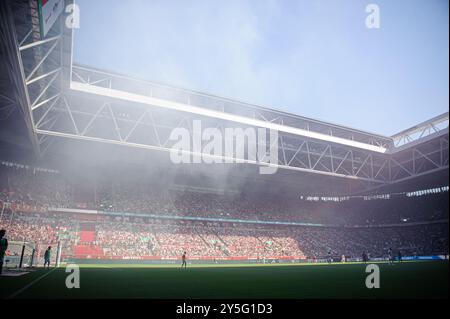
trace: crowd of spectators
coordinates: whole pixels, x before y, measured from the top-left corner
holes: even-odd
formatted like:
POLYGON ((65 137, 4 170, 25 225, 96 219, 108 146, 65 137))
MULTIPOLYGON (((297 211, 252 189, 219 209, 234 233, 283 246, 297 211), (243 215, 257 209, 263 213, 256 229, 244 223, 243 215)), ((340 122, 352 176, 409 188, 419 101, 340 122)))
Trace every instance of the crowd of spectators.
POLYGON ((54 245, 58 242, 63 242, 63 256, 77 255, 77 247, 85 245, 95 247, 95 253, 108 257, 152 257, 173 258, 178 257, 186 250, 191 257, 225 258, 234 257, 257 258, 281 258, 285 256, 300 258, 318 258, 329 254, 359 256, 365 251, 376 257, 384 256, 388 248, 400 249, 406 253, 426 254, 448 252, 448 198, 446 193, 414 197, 394 196, 388 199, 364 200, 359 198, 338 202, 310 201, 298 198, 281 199, 262 196, 258 198, 242 195, 221 195, 201 192, 161 190, 145 183, 98 183, 92 196, 76 196, 82 192, 59 173, 52 173, 0 167, 0 228, 6 228, 8 240, 33 242, 42 245, 54 245), (52 208, 77 208, 81 207, 102 211, 99 218, 86 222, 77 215, 53 212, 52 208), (247 223, 243 221, 288 222, 322 224, 327 227, 247 223), (86 223, 91 224, 93 239, 84 243, 81 234, 86 223), (139 213, 146 217, 124 217, 124 213, 139 213), (195 217, 200 220, 173 219, 169 217, 195 217), (113 216, 112 212, 122 213, 113 216))
POLYGON ((85 208, 106 211, 171 216, 269 221, 278 221, 332 225, 365 225, 407 223, 448 219, 448 193, 430 194, 424 196, 410 197, 400 195, 385 199, 364 200, 359 198, 338 202, 310 201, 298 198, 275 198, 271 196, 246 196, 245 194, 221 195, 188 191, 174 191, 163 189, 144 183, 134 183, 126 180, 122 183, 99 183, 89 196, 76 196, 84 191, 76 188, 87 188, 84 184, 78 185, 71 183, 59 173, 34 172, 13 168, 5 169, 0 166, 0 201, 14 205, 26 205, 27 209, 33 211, 54 208, 85 208))
MULTIPOLYGON (((0 205, 0 210, 3 212, 0 221, 0 229, 7 229, 7 237, 10 243, 16 242, 19 247, 25 242, 35 248, 36 258, 40 257, 48 246, 57 247, 58 243, 62 243, 64 248, 63 255, 70 256, 73 254, 73 248, 77 238, 78 222, 68 216, 57 214, 47 213, 13 212, 8 209, 3 209, 0 205)), ((53 260, 56 256, 56 255, 53 256, 53 260)))
POLYGON ((7 229, 7 238, 12 241, 27 241, 43 247, 50 245, 56 246, 58 241, 62 242, 63 256, 81 257, 156 258, 178 258, 185 250, 193 258, 252 258, 256 259, 293 257, 298 258, 323 258, 329 254, 336 256, 359 257, 363 251, 367 252, 373 257, 384 257, 389 248, 401 250, 405 254, 437 254, 448 253, 448 223, 440 223, 406 226, 372 227, 324 227, 302 226, 264 225, 240 223, 164 220, 153 218, 144 219, 132 218, 117 220, 117 217, 105 215, 97 220, 88 222, 94 234, 91 241, 83 242, 80 236, 87 222, 74 215, 63 213, 58 214, 34 213, 6 213, 0 221, 0 228, 7 229), (96 256, 77 255, 74 248, 82 245, 95 246, 100 253, 96 256))

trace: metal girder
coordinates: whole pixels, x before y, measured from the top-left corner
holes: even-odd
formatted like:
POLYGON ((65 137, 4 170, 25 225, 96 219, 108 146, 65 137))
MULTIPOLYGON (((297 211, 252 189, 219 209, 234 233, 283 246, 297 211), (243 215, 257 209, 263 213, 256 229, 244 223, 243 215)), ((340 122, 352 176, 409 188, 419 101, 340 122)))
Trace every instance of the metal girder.
POLYGON ((38 15, 36 2, 23 0, 15 1, 1 1, 1 28, 2 44, 6 47, 10 78, 17 89, 17 94, 14 102, 21 107, 24 119, 29 129, 30 138, 35 151, 38 155, 42 155, 40 145, 43 140, 36 136, 36 129, 38 125, 42 125, 44 118, 41 114, 49 115, 50 111, 59 100, 61 93, 62 55, 62 44, 63 16, 57 21, 49 32, 47 38, 41 39, 39 33, 38 15), (35 121, 36 115, 40 115, 39 119, 35 121))
POLYGON ((449 121, 449 113, 447 112, 440 115, 416 125, 408 129, 398 133, 392 136, 393 141, 394 143, 391 152, 397 152, 408 147, 413 143, 419 141, 428 136, 434 135, 447 129, 447 133, 448 135, 449 121))
MULTIPOLYGON (((105 101, 94 96, 82 96, 78 93, 72 93, 63 98, 63 104, 54 104, 38 120, 37 132, 41 134, 74 139, 78 139, 165 151, 170 151, 171 147, 169 137, 171 130, 182 127, 192 132, 192 119, 201 119, 217 127, 225 137, 224 128, 226 124, 218 126, 215 120, 204 118, 188 116, 181 112, 162 112, 156 108, 148 108, 122 101, 109 100, 105 101), (44 118, 59 114, 57 129, 50 129, 46 127, 44 118)), ((448 148, 448 139, 440 144, 440 149, 425 150, 418 147, 409 155, 398 153, 394 155, 367 152, 320 141, 302 138, 288 134, 279 134, 278 144, 279 148, 278 163, 273 164, 282 169, 288 169, 348 178, 380 184, 392 183, 405 178, 422 174, 424 170, 449 167, 446 163, 445 152, 448 148), (425 168, 411 170, 412 165, 429 165, 425 168), (439 156, 439 161, 434 157, 439 156)), ((241 163, 266 164, 263 157, 261 162, 240 158, 241 163)), ((191 155, 200 155, 193 152, 187 152, 191 155)))
MULTIPOLYGON (((58 35, 53 37, 48 38, 43 40, 37 41, 32 42, 25 45, 22 45, 23 42, 26 41, 27 38, 29 34, 28 33, 25 39, 21 41, 19 48, 20 51, 26 50, 43 44, 51 42, 58 42, 61 38, 61 34, 58 35)), ((32 29, 30 32, 31 33, 32 29)))
POLYGON ((244 124, 248 124, 275 129, 289 133, 354 147, 382 153, 392 144, 392 138, 384 136, 303 117, 255 105, 197 92, 172 87, 151 82, 134 79, 127 77, 77 65, 72 66, 72 89, 104 96, 147 104, 202 115, 215 117, 219 120, 229 120, 244 124))
MULTIPOLYGON (((39 133, 63 137, 132 146, 166 151, 170 150, 168 135, 173 128, 184 127, 191 132, 193 119, 201 119, 213 127, 221 127, 222 134, 224 126, 236 124, 232 119, 219 119, 203 114, 181 112, 177 110, 163 109, 142 103, 112 96, 96 95, 95 90, 87 92, 72 91, 66 101, 71 100, 64 108, 54 107, 53 112, 59 112, 66 115, 67 122, 59 127, 74 127, 75 130, 66 129, 58 132, 44 129, 40 129, 39 133), (144 139, 135 136, 147 131, 148 137, 144 139), (128 113, 132 114, 125 118, 118 113, 128 113), (167 117, 172 117, 172 121, 165 123, 167 117), (82 99, 82 106, 78 105, 78 99, 82 99), (109 135, 105 137, 105 131, 110 131, 109 135), (224 124, 219 126, 217 122, 224 124)), ((384 154, 344 144, 335 143, 331 140, 317 139, 284 131, 279 132, 278 147, 279 145, 278 163, 272 164, 283 169, 289 169, 342 177, 378 184, 387 184, 413 177, 428 170, 449 168, 445 160, 430 158, 438 153, 441 158, 445 152, 445 143, 441 143, 442 149, 438 151, 415 149, 412 153, 407 155, 400 150, 384 154), (443 164, 438 166, 438 162, 443 164)), ((91 75, 87 68, 74 66, 73 77, 76 83, 108 90, 120 86, 115 84, 118 79, 102 72, 100 77, 95 69, 91 75)), ((258 109, 253 111, 253 117, 271 123, 283 123, 288 120, 279 116, 269 117, 258 109)), ((146 91, 148 95, 161 97, 162 92, 158 93, 154 87, 146 91)), ((241 128, 251 127, 253 123, 238 123, 241 128)), ((315 123, 306 123, 305 129, 310 131, 315 123)), ((332 125, 328 130, 330 135, 337 134, 332 125)), ((242 158, 238 162, 253 163, 250 159, 242 158)), ((184 100, 180 96, 170 97, 178 101, 184 100)), ((187 104, 196 99, 188 95, 187 104)), ((224 103, 221 102, 219 110, 225 110, 224 103)), ((146 81, 141 89, 146 88, 146 81)))
POLYGON ((249 125, 292 134, 302 137, 310 138, 332 143, 339 144, 365 150, 381 153, 385 153, 388 149, 385 147, 357 141, 350 139, 338 137, 331 135, 303 129, 291 126, 277 124, 270 121, 257 120, 247 116, 244 116, 229 112, 225 112, 207 109, 196 105, 188 105, 189 101, 185 103, 176 102, 171 100, 152 97, 140 94, 136 94, 116 89, 106 88, 100 86, 73 81, 71 84, 71 89, 77 91, 115 99, 133 102, 145 105, 194 114, 201 116, 207 116, 215 119, 219 121, 230 121, 244 125, 249 125))
MULTIPOLYGON (((46 39, 36 37, 36 26, 31 23, 21 27, 20 35, 14 35, 13 52, 16 56, 18 69, 10 71, 22 88, 21 103, 28 115, 31 132, 40 138, 35 137, 39 153, 41 145, 44 153, 51 147, 53 138, 76 139, 163 151, 171 151, 170 132, 175 128, 183 127, 191 133, 193 120, 200 119, 210 127, 215 127, 223 134, 226 127, 262 127, 278 130, 278 162, 268 164, 265 159, 231 158, 243 163, 272 166, 279 168, 351 179, 373 185, 385 185, 448 168, 448 113, 425 122, 391 137, 376 134, 224 98, 136 79, 69 63, 63 59, 64 31, 62 16, 46 39), (69 79, 63 78, 63 71, 70 69, 69 79)), ((190 156, 211 156, 201 152, 189 151, 190 156)), ((11 35, 7 33, 0 33, 3 39, 11 35)), ((27 7, 27 1, 23 0, 23 7, 27 7)))
POLYGON ((20 11, 19 13, 15 12, 11 7, 11 1, 0 1, 0 42, 3 60, 7 72, 10 86, 11 86, 9 90, 14 92, 14 105, 21 110, 26 125, 28 129, 29 137, 33 148, 36 153, 39 153, 39 148, 36 134, 33 129, 33 125, 32 113, 30 107, 30 100, 26 84, 25 83, 25 75, 23 63, 20 51, 16 23, 14 19, 16 14, 22 14, 25 7, 21 7, 19 2, 15 4, 14 9, 20 11))

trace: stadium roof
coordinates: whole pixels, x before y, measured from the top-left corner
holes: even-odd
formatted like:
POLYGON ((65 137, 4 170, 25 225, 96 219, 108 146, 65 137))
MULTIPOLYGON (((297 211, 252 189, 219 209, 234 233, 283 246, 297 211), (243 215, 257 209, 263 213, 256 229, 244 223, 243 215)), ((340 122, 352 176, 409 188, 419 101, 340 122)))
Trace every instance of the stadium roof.
MULTIPOLYGON (((86 66, 72 64, 73 30, 64 26, 68 13, 63 13, 44 38, 40 32, 37 1, 1 1, 2 57, 1 97, 7 102, 0 110, 6 116, 8 124, 1 127, 0 137, 10 142, 14 140, 23 145, 28 141, 38 156, 43 157, 58 140, 71 141, 83 141, 170 152, 171 146, 168 136, 173 129, 180 126, 192 131, 192 120, 201 119, 205 124, 223 131, 225 127, 261 127, 278 131, 278 163, 242 158, 242 162, 285 169, 297 172, 336 178, 342 178, 364 184, 362 189, 383 186, 443 170, 448 170, 448 112, 390 137, 385 136, 225 98, 137 79, 86 66), (26 132, 28 139, 22 136, 26 132)), ((66 6, 73 1, 67 0, 66 6)))

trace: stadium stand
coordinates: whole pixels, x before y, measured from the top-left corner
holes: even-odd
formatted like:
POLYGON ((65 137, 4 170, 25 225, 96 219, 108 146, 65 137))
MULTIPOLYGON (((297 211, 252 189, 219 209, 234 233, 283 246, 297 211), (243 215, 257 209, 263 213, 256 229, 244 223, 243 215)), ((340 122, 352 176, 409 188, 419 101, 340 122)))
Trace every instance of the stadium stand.
POLYGON ((448 254, 448 193, 429 194, 415 197, 395 196, 388 199, 375 199, 371 200, 355 199, 339 202, 312 201, 297 199, 286 201, 271 201, 270 198, 256 201, 241 195, 233 196, 188 192, 175 193, 168 190, 152 191, 149 185, 127 185, 122 189, 117 185, 107 188, 105 183, 96 195, 96 201, 84 198, 82 203, 75 201, 76 186, 67 182, 62 175, 2 167, 0 190, 1 228, 6 228, 9 240, 35 242, 37 247, 37 255, 41 256, 44 247, 62 242, 62 258, 137 259, 174 259, 179 257, 183 251, 188 251, 189 257, 195 259, 314 259, 325 257, 330 250, 334 256, 359 257, 365 250, 373 257, 384 257, 389 247, 400 250, 405 254, 448 254), (95 215, 84 214, 77 211, 81 207, 95 210, 95 215), (287 222, 285 226, 273 222, 287 222), (290 226, 289 222, 302 223, 290 226))

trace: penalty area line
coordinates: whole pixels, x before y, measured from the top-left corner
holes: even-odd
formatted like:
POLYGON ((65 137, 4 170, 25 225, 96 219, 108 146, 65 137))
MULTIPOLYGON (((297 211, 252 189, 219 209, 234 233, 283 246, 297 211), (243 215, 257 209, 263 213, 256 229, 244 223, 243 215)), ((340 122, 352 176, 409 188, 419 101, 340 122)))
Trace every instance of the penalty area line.
POLYGON ((59 267, 56 267, 51 270, 47 272, 41 276, 37 278, 22 288, 18 290, 12 294, 8 297, 5 299, 12 299, 16 297, 16 296, 20 294, 24 291, 29 288, 36 283, 42 279, 47 276, 58 268, 59 267))

